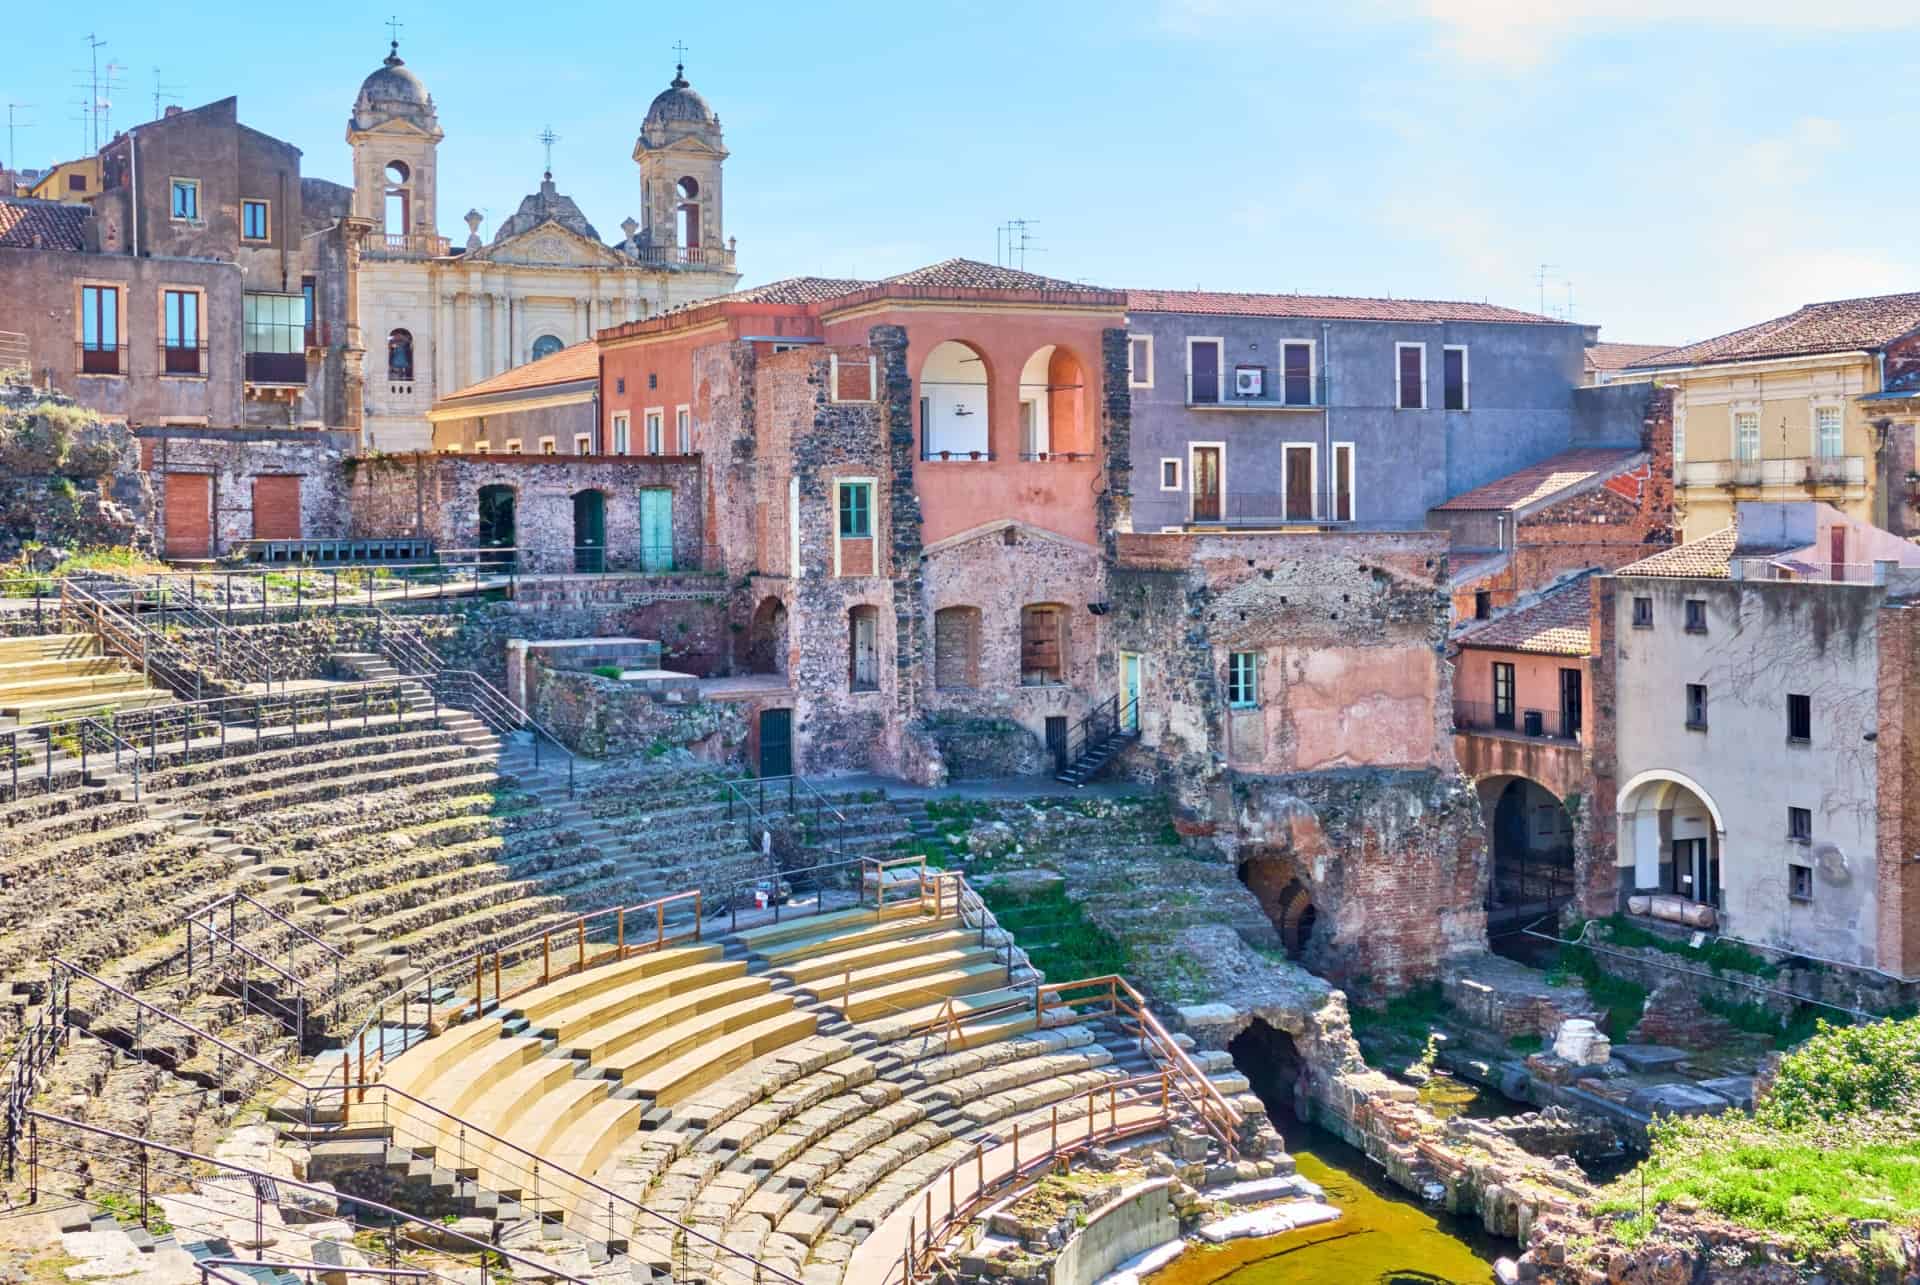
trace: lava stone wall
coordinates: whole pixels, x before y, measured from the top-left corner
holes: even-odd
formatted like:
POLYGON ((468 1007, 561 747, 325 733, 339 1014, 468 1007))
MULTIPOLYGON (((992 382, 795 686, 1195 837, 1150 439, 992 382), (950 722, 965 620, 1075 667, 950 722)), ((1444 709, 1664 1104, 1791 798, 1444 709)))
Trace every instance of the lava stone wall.
POLYGON ((254 538, 253 479, 264 476, 297 476, 300 480, 300 537, 325 540, 347 536, 349 523, 346 478, 343 468, 352 435, 330 430, 226 429, 146 427, 135 430, 145 465, 154 478, 154 531, 165 532, 165 475, 172 473, 212 475, 213 556, 228 554, 236 542, 254 538))

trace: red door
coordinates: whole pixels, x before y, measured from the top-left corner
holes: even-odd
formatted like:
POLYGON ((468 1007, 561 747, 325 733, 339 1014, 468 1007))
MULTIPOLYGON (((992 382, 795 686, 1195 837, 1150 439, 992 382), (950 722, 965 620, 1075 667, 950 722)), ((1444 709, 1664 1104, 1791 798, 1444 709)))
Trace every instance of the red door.
POLYGON ((302 479, 296 475, 266 475, 253 478, 252 510, 254 539, 296 540, 301 538, 300 488, 302 479))
POLYGON ((1221 520, 1221 490, 1220 447, 1192 447, 1191 472, 1191 495, 1192 509, 1191 520, 1195 522, 1217 522, 1221 520))
POLYGON ((1830 529, 1830 546, 1831 578, 1837 581, 1846 579, 1847 561, 1847 533, 1845 527, 1835 526, 1830 529))
POLYGON ((211 515, 212 475, 170 473, 165 476, 164 552, 167 559, 203 559, 212 557, 211 515))

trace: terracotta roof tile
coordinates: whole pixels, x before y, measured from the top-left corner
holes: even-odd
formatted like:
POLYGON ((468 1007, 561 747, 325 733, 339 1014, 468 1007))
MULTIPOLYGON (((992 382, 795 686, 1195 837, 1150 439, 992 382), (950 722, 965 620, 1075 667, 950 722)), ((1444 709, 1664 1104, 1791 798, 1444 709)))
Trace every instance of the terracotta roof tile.
POLYGON ((1684 578, 1729 578, 1728 566, 1737 541, 1737 526, 1730 526, 1699 539, 1676 546, 1618 569, 1614 574, 1684 578))
POLYGON ((84 228, 92 211, 87 207, 23 198, 0 199, 0 246, 12 248, 33 248, 80 252, 85 251, 84 228))
POLYGON ((961 288, 1101 292, 1104 288, 962 258, 951 259, 886 278, 884 284, 912 286, 955 287, 961 288))
POLYGON ((1221 315, 1291 317, 1339 320, 1430 322, 1446 321, 1536 324, 1562 324, 1557 319, 1487 303, 1355 297, 1132 289, 1127 291, 1129 311, 1221 315))
POLYGON ((1587 346, 1585 364, 1588 369, 1602 371, 1620 370, 1672 350, 1673 345, 1602 342, 1587 346))
POLYGON ((449 401, 550 386, 597 378, 599 370, 598 346, 590 340, 569 346, 538 360, 521 365, 449 394, 442 400, 449 401))
POLYGON ((1526 607, 1506 614, 1461 634, 1457 642, 1464 647, 1492 648, 1565 656, 1587 656, 1590 649, 1590 607, 1589 576, 1583 575, 1526 607))
POLYGON ((1596 448, 1567 451, 1455 497, 1436 507, 1440 511, 1500 510, 1522 508, 1550 498, 1575 486, 1618 471, 1640 455, 1638 451, 1615 448, 1596 448))
POLYGON ((1877 348, 1900 336, 1920 328, 1920 292, 1811 303, 1789 314, 1720 336, 1670 350, 1634 364, 1651 368, 1665 368, 1877 348))

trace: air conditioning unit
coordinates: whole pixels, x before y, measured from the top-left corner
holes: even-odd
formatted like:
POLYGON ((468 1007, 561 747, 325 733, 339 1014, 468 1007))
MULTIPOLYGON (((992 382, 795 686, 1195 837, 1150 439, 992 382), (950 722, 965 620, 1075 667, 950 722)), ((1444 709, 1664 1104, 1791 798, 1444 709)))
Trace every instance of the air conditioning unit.
POLYGON ((1240 366, 1235 369, 1235 395, 1241 397, 1256 398, 1262 396, 1264 369, 1257 366, 1240 366))

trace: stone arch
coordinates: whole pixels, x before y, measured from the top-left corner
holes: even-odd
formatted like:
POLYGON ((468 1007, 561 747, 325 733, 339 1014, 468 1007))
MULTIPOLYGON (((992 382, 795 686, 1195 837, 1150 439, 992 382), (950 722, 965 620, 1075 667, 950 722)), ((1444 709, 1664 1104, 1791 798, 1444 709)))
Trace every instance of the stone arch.
POLYGON ((786 675, 788 666, 788 614, 784 603, 777 595, 769 595, 758 604, 749 623, 745 661, 746 670, 750 673, 786 675))
POLYGON ((1090 453, 1093 436, 1086 421, 1086 365, 1073 350, 1062 344, 1046 344, 1035 350, 1022 368, 1019 382, 1021 445, 1022 458, 1038 458, 1052 455, 1090 453))
POLYGON ((1725 818, 1710 794, 1697 782, 1681 773, 1658 769, 1637 773, 1617 794, 1617 856, 1622 895, 1634 890, 1668 892, 1719 907, 1722 903, 1721 863, 1726 841, 1725 818))
POLYGON ((1486 899, 1489 936, 1515 932, 1573 902, 1579 894, 1577 819, 1551 786, 1521 773, 1483 774, 1473 783, 1480 800, 1488 853, 1486 899))
POLYGON ((483 558, 509 560, 513 555, 507 551, 515 548, 517 533, 517 488, 504 482, 480 486, 476 498, 476 544, 483 550, 501 550, 501 553, 484 553, 483 558))
POLYGON ((992 411, 992 370, 981 348, 962 340, 946 340, 933 346, 922 365, 918 387, 922 458, 986 459, 990 453, 989 425, 992 411))
POLYGON ((1238 875, 1242 883, 1253 893, 1272 923, 1290 959, 1310 960, 1317 955, 1314 947, 1323 943, 1325 935, 1320 921, 1323 908, 1315 904, 1313 887, 1308 874, 1291 855, 1262 852, 1250 856, 1239 865, 1238 875))

